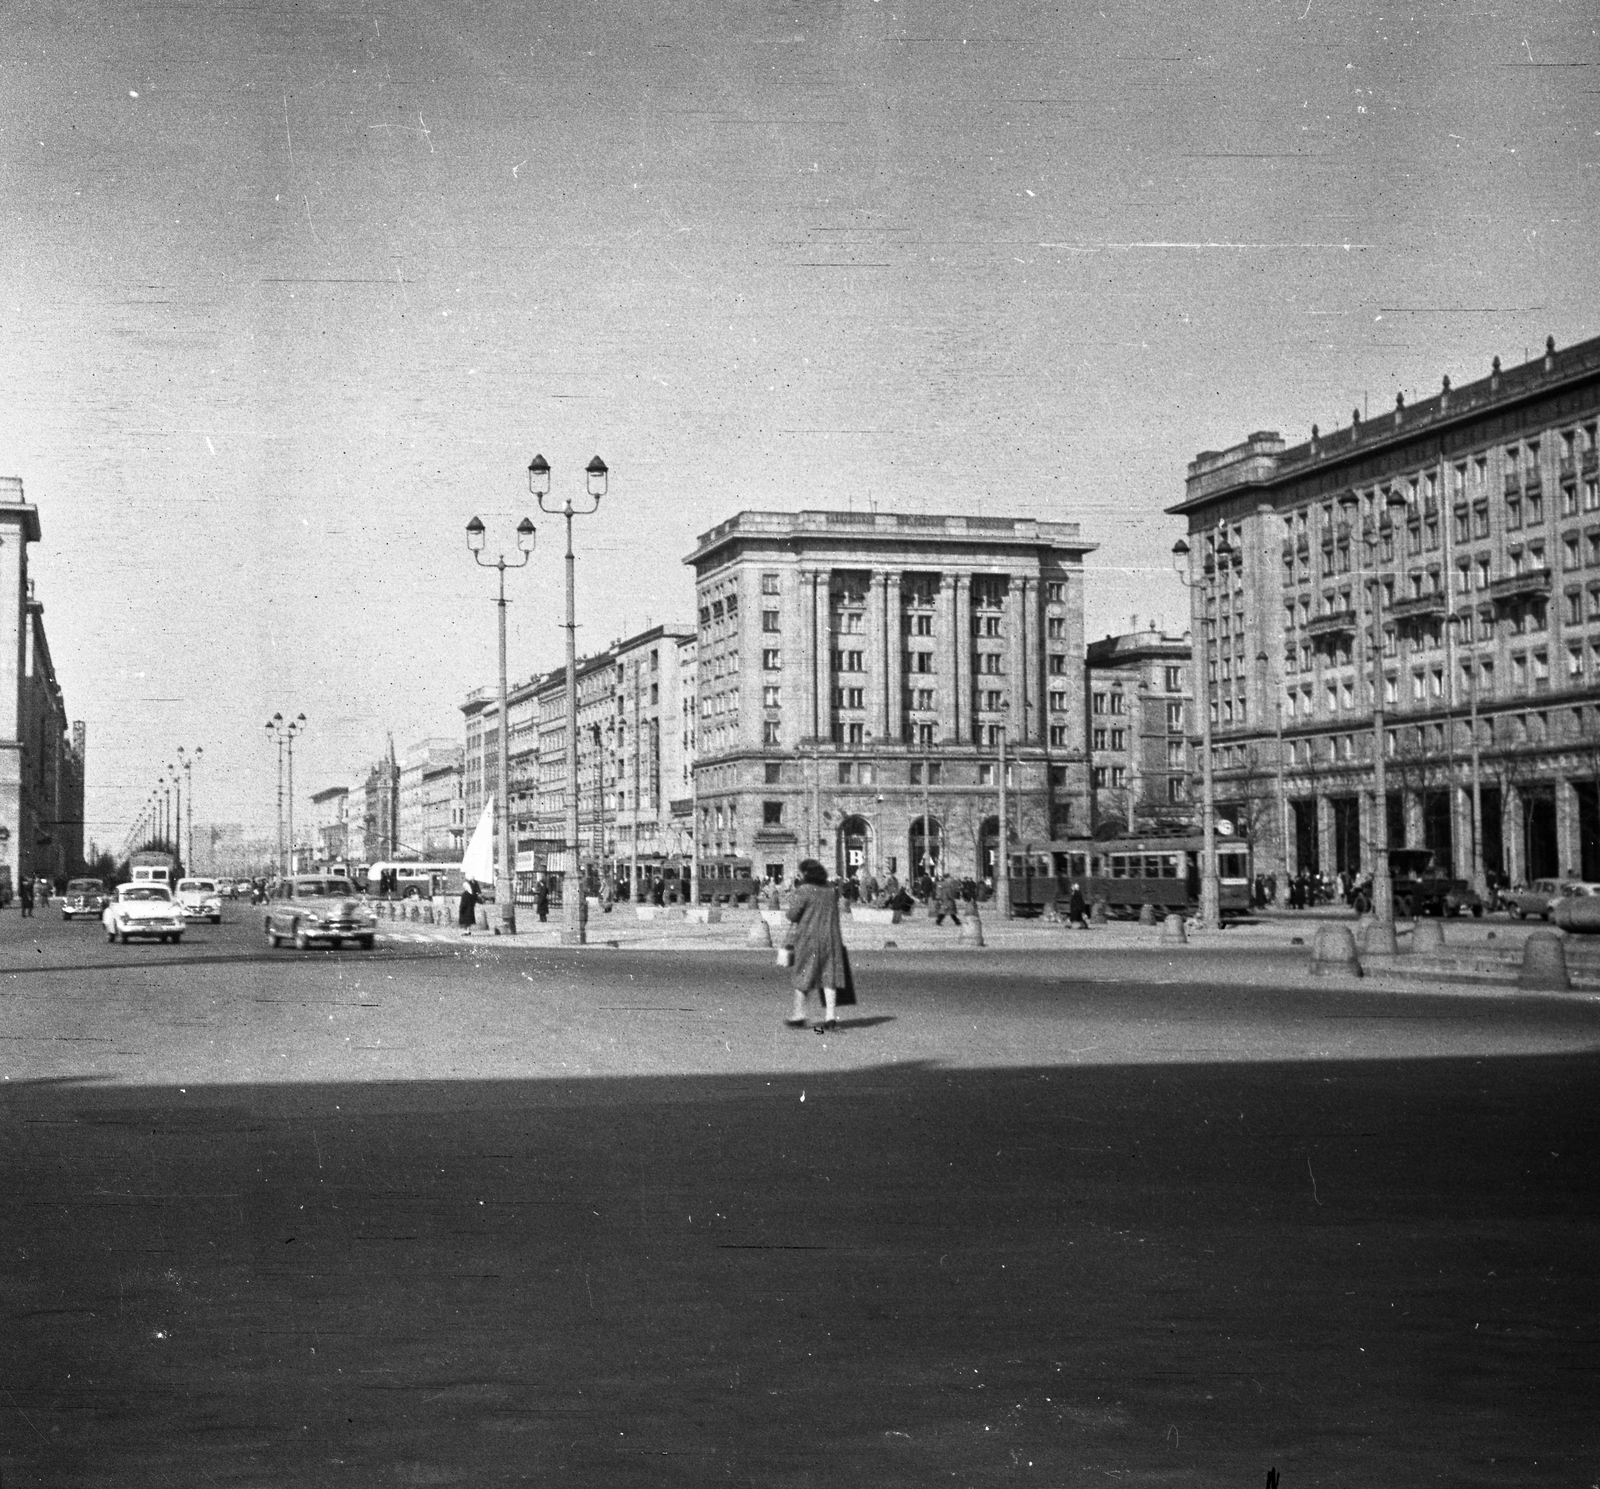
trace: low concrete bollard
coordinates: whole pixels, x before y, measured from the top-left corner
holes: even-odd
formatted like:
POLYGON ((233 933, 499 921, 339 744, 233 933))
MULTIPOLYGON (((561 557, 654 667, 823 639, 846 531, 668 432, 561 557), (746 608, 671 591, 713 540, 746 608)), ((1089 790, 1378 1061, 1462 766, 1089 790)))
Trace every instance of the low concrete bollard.
POLYGON ((1572 896, 1561 900, 1554 906, 1552 918, 1561 929, 1578 934, 1600 934, 1600 896, 1572 896))
POLYGON ((981 918, 976 904, 961 906, 961 922, 959 943, 979 948, 985 947, 981 918))
POLYGON ((1141 905, 1138 919, 1141 926, 1153 926, 1156 920, 1154 907, 1149 902, 1141 905))
POLYGON ((1571 984, 1566 960, 1564 939, 1558 934, 1547 930, 1530 933, 1524 945, 1523 961, 1518 980, 1518 988, 1531 991, 1571 991, 1571 984))
POLYGON ((1106 902, 1101 899, 1096 899, 1091 906, 1089 917, 1090 923, 1097 926, 1104 926, 1107 921, 1107 909, 1106 902))
POLYGON ((1171 912, 1163 919, 1161 929, 1161 944, 1187 944, 1187 937, 1184 919, 1181 913, 1171 912))
POLYGON ((746 943, 749 947, 770 949, 774 947, 769 926, 765 919, 759 916, 752 925, 746 937, 746 943))
POLYGON ((480 903, 476 908, 475 924, 477 929, 488 930, 490 926, 488 907, 480 903))
POLYGON ((1416 922, 1412 933, 1410 950, 1413 954, 1430 956, 1443 954, 1445 946, 1445 938, 1442 922, 1436 919, 1421 919, 1416 922))
POLYGON ((685 918, 687 922, 706 924, 715 924, 721 922, 722 914, 720 907, 713 905, 690 906, 685 913, 685 918))
POLYGON ((1360 976, 1362 971, 1355 944, 1355 939, 1348 927, 1339 925, 1320 927, 1314 938, 1309 967, 1311 975, 1326 975, 1332 973, 1360 976))
POLYGON ((1363 921, 1358 930, 1358 942, 1362 953, 1372 955, 1398 955, 1398 945, 1392 923, 1381 923, 1375 919, 1369 918, 1363 921))

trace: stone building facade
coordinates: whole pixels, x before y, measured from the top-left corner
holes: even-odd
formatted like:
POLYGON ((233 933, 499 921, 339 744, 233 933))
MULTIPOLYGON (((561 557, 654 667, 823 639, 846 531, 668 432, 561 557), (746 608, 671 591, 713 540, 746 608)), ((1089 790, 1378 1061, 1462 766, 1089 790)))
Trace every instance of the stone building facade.
POLYGON ((1096 546, 1081 539, 1077 525, 1015 518, 811 511, 788 513, 742 511, 705 533, 686 562, 694 568, 698 617, 696 800, 701 861, 749 859, 756 875, 791 879, 802 858, 816 857, 840 876, 907 874, 938 862, 961 874, 988 874, 997 837, 1000 753, 1004 742, 1012 838, 1037 841, 1087 825, 1089 798, 1084 699, 1083 557, 1096 546))
POLYGON ((43 604, 36 599, 28 572, 28 545, 41 539, 38 509, 26 502, 21 478, 0 477, 0 611, 8 626, 0 648, 0 868, 14 887, 24 876, 63 879, 80 869, 83 860, 85 726, 70 722, 45 635, 43 604))
POLYGON ((1378 416, 1291 447, 1275 433, 1257 433, 1227 451, 1201 453, 1190 465, 1185 499, 1170 510, 1188 521, 1196 666, 1213 723, 1218 810, 1256 819, 1259 869, 1369 872, 1374 822, 1375 703, 1381 707, 1389 845, 1430 847, 1464 879, 1483 869, 1513 882, 1566 872, 1600 880, 1600 471, 1600 339, 1504 369, 1495 357, 1489 376, 1378 416), (1281 776, 1285 807, 1259 810, 1262 797, 1275 802, 1281 776))
POLYGON ((1188 740, 1193 726, 1190 687, 1191 635, 1171 636, 1152 626, 1091 642, 1086 649, 1088 733, 1091 768, 1091 829, 1104 831, 1118 824, 1131 833, 1193 831, 1196 815, 1190 787, 1191 755, 1188 740))

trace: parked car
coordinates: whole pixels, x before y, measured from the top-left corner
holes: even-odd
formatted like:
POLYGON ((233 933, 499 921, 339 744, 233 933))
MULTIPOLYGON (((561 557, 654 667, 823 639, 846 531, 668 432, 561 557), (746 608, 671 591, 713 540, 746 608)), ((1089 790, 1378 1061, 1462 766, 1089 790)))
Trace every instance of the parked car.
MULTIPOLYGON (((1394 913, 1403 918, 1427 915, 1452 916, 1468 913, 1481 917, 1485 908, 1481 898, 1465 880, 1452 877, 1446 869, 1436 864, 1432 849, 1390 849, 1389 858, 1394 913)), ((1371 879, 1363 881, 1354 894, 1351 902, 1359 914, 1371 913, 1372 906, 1371 879)))
POLYGON ((1586 899, 1600 896, 1600 882, 1567 879, 1558 881, 1556 893, 1549 901, 1549 908, 1545 918, 1552 921, 1557 920, 1563 902, 1576 899, 1586 899))
POLYGON ((204 920, 212 924, 220 924, 222 919, 221 898, 216 882, 208 879, 185 878, 178 882, 176 896, 187 920, 204 920))
POLYGON ((287 939, 298 949, 306 949, 317 943, 326 943, 336 948, 351 940, 365 950, 373 947, 376 928, 376 917, 349 879, 315 876, 299 876, 281 881, 274 887, 264 915, 264 930, 269 946, 278 947, 287 939))
POLYGON ((1535 916, 1548 921, 1551 917, 1552 903, 1561 896, 1561 881, 1553 878, 1535 879, 1522 887, 1500 891, 1500 904, 1519 920, 1535 916))
POLYGON ((69 921, 80 916, 100 918, 113 897, 102 880, 95 878, 80 878, 69 880, 62 899, 62 918, 69 921))
POLYGON ((149 938, 172 943, 180 942, 186 922, 182 909, 166 884, 139 880, 119 886, 115 897, 102 913, 102 922, 108 941, 119 941, 125 944, 133 938, 149 938))

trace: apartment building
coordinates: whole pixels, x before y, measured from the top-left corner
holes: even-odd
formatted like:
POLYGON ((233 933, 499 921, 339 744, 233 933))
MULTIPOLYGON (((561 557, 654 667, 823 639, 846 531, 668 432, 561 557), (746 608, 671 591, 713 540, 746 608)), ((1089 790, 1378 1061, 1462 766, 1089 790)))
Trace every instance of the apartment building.
POLYGON ((1600 502, 1596 465, 1600 394, 1600 339, 1559 351, 1549 339, 1542 355, 1507 369, 1496 356, 1486 377, 1385 412, 1291 446, 1275 432, 1257 433, 1225 452, 1202 452, 1189 466, 1185 499, 1168 510, 1188 521, 1195 663, 1213 728, 1218 810, 1255 827, 1259 868, 1368 872, 1375 820, 1374 750, 1384 750, 1388 844, 1429 847, 1462 878, 1486 871, 1514 881, 1569 872, 1600 879, 1600 502))
POLYGON ((1096 546, 1081 539, 1077 525, 1020 518, 811 511, 789 513, 742 511, 702 535, 692 555, 698 614, 696 796, 701 860, 749 860, 757 877, 792 878, 801 859, 816 856, 840 876, 906 874, 937 866, 988 876, 997 846, 1002 751, 1012 839, 1036 841, 1087 826, 1089 798, 1084 699, 1083 557, 1096 546))
POLYGON ((1086 652, 1088 718, 1086 724, 1090 751, 1091 830, 1106 830, 1118 824, 1130 833, 1192 831, 1196 815, 1190 789, 1191 755, 1188 742, 1193 722, 1189 687, 1191 636, 1164 634, 1154 625, 1089 643, 1086 652))

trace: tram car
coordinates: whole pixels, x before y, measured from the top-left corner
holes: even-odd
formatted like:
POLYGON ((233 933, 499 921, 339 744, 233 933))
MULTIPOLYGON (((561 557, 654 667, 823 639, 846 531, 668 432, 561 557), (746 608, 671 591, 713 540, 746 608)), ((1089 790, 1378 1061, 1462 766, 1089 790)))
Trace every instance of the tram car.
MULTIPOLYGON (((1136 917, 1146 904, 1162 915, 1172 910, 1185 915, 1198 909, 1204 838, 1197 836, 1150 836, 1100 841, 1088 838, 1075 838, 1028 846, 1011 854, 1009 885, 1013 914, 1032 917, 1053 912, 1058 902, 1063 915, 1075 881, 1088 905, 1103 901, 1109 915, 1136 917)), ((1216 839, 1221 914, 1243 915, 1250 910, 1253 867, 1249 842, 1220 834, 1216 839)))

